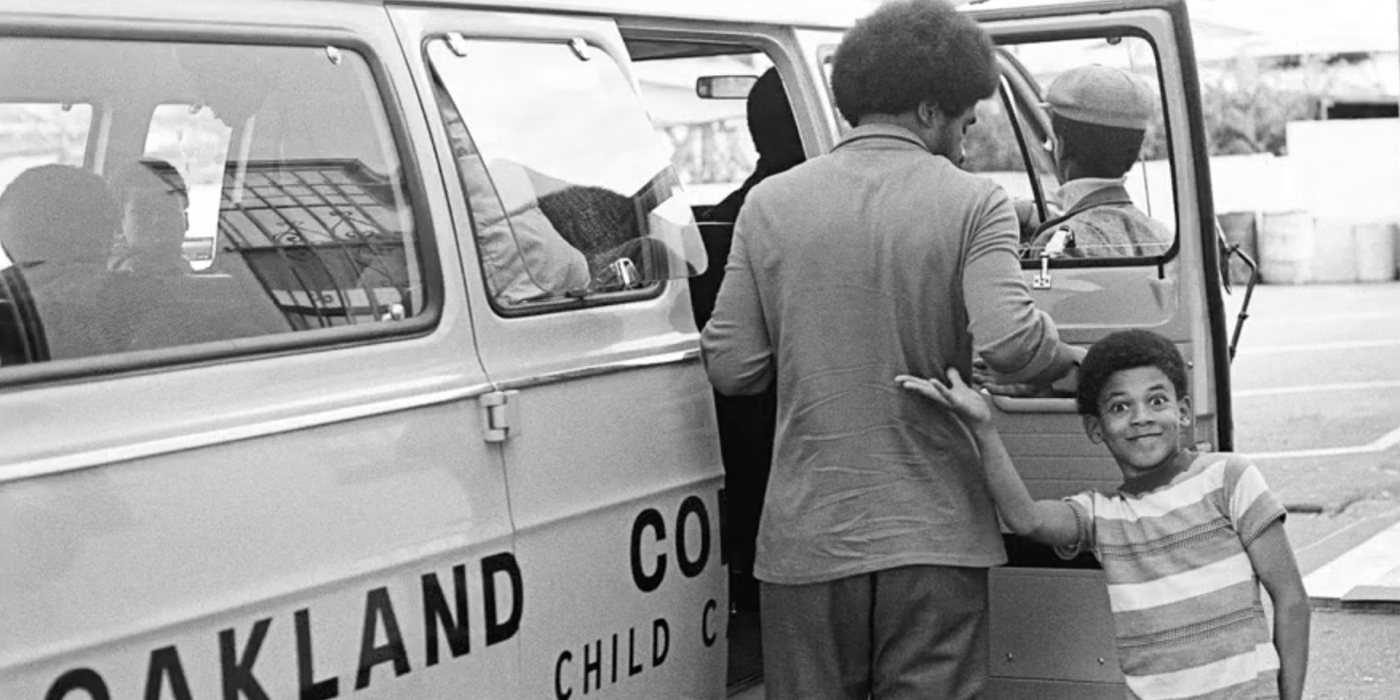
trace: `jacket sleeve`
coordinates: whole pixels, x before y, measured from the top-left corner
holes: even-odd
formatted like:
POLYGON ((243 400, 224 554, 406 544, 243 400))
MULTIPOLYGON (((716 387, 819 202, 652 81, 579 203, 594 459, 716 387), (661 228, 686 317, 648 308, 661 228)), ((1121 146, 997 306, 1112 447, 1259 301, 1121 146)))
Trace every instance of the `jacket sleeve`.
POLYGON ((749 395, 762 393, 773 379, 773 353, 757 283, 750 263, 745 224, 753 221, 753 206, 743 208, 735 227, 732 246, 712 315, 701 335, 702 355, 710 382, 719 393, 726 395, 749 395))
POLYGON ((1017 219, 1011 201, 1000 187, 995 187, 988 195, 982 208, 973 216, 963 269, 962 286, 975 353, 1008 382, 1050 382, 1070 368, 1062 359, 1057 331, 1053 319, 1035 306, 1021 271, 1017 249, 1019 239, 1017 219))

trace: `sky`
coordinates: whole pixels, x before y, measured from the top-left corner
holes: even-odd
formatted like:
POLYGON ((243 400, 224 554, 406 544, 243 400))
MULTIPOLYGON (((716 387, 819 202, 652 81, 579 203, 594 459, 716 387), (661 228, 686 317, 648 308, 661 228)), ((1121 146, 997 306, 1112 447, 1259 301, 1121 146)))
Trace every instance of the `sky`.
POLYGON ((1188 10, 1192 16, 1198 48, 1212 52, 1235 49, 1255 53, 1336 53, 1366 51, 1395 52, 1400 45, 1400 23, 1397 19, 1397 0, 1330 0, 1326 3, 1315 0, 1188 0, 1188 10), (1234 31, 1248 32, 1243 36, 1229 36, 1234 31))
MULTIPOLYGON (((1336 53, 1356 51, 1396 51, 1400 46, 1400 21, 1396 18, 1400 0, 1212 0, 1188 0, 1188 11, 1192 17, 1199 59, 1210 60, 1244 52, 1274 55, 1293 53, 1336 53)), ((1056 0, 1030 3, 1025 0, 990 0, 985 6, 1039 4, 1061 4, 1056 0)), ((847 0, 852 6, 869 10, 879 5, 881 0, 847 0)), ((772 6, 805 4, 805 0, 766 0, 772 6)), ((955 0, 960 5, 967 0, 955 0)))

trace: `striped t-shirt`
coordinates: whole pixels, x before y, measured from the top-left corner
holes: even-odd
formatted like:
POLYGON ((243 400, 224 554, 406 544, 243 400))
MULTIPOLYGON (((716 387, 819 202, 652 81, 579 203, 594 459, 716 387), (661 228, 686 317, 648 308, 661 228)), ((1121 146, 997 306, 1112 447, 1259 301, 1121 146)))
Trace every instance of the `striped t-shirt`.
POLYGON ((1075 510, 1081 527, 1077 544, 1058 550, 1062 556, 1073 556, 1083 549, 1093 551, 1104 569, 1116 630, 1119 659, 1131 698, 1143 700, 1190 698, 1208 700, 1277 698, 1278 661, 1262 606, 1259 582, 1244 548, 1286 512, 1266 486, 1257 468, 1242 456, 1224 453, 1202 454, 1168 485, 1137 495, 1086 492, 1066 499, 1075 510))

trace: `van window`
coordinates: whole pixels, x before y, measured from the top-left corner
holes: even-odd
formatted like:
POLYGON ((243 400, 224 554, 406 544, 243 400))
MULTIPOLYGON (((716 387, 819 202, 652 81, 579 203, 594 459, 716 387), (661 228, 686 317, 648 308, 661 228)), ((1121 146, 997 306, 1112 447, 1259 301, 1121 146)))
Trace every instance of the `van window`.
POLYGON ((163 104, 156 107, 152 115, 144 151, 146 158, 163 160, 179 172, 188 189, 188 224, 182 248, 184 256, 194 271, 205 271, 212 265, 215 252, 224 170, 228 158, 232 129, 217 118, 209 107, 201 105, 179 104, 163 104))
POLYGON ((468 40, 457 37, 429 42, 428 54, 439 90, 438 100, 472 218, 482 266, 498 309, 633 290, 646 295, 659 293, 658 281, 699 273, 705 266, 703 246, 667 152, 625 74, 607 52, 577 39, 571 42, 468 40))
POLYGON ((0 59, 9 69, 0 98, 40 94, 59 106, 26 111, 35 143, 48 139, 47 166, 7 159, 5 167, 19 170, 0 194, 0 244, 8 255, 0 275, 0 366, 117 354, 352 326, 382 327, 424 315, 427 310, 419 238, 385 111, 366 59, 352 50, 331 46, 274 46, 16 38, 0 46, 0 59), (114 124, 98 156, 78 157, 85 112, 61 106, 80 96, 103 106, 103 123, 114 124))
POLYGON ((1115 35, 1080 39, 1002 44, 998 56, 1003 76, 999 93, 978 105, 977 122, 967 134, 965 169, 985 175, 1001 183, 1016 202, 1023 223, 1022 240, 1027 266, 1035 266, 1042 251, 1051 250, 1055 259, 1090 261, 1094 264, 1153 264, 1172 252, 1176 239, 1176 216, 1171 167, 1163 134, 1165 121, 1156 54, 1150 41, 1143 37, 1115 35), (1093 66, 1121 71, 1143 86, 1147 118, 1141 128, 1116 127, 1053 116, 1046 103, 1048 87, 1067 72, 1093 66))
POLYGON ((1022 102, 1018 98, 1015 85, 1004 75, 1015 68, 1003 61, 1003 76, 997 94, 975 105, 976 119, 964 138, 964 169, 981 174, 995 181, 1004 188, 1015 204, 1023 224, 1023 243, 1028 244, 1035 224, 1054 216, 1047 199, 1059 185, 1055 171, 1047 127, 1044 133, 1029 129, 1022 102))

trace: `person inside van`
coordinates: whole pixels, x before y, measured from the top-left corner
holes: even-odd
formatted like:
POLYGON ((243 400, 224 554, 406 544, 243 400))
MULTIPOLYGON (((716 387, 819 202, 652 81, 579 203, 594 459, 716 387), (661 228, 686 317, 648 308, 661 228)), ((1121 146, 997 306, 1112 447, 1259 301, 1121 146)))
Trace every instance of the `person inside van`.
POLYGON ((1044 251, 1069 257, 1133 257, 1165 254, 1174 239, 1173 231, 1135 207, 1125 187, 1126 174, 1138 159, 1151 117, 1157 111, 1152 88, 1142 78, 1121 69, 1097 65, 1074 68, 1056 77, 1046 92, 1054 133, 1056 167, 1063 183, 1050 203, 1060 214, 1035 227, 1027 253, 1036 258, 1044 251))
POLYGON ((458 170, 464 186, 476 228, 477 243, 493 294, 507 306, 591 288, 611 288, 631 283, 616 279, 614 263, 627 257, 633 269, 657 279, 665 276, 664 266, 676 264, 661 242, 641 235, 636 208, 636 198, 599 187, 579 185, 554 178, 519 163, 499 158, 486 162, 469 134, 463 117, 445 88, 437 85, 438 98, 458 170))
MULTIPOLYGON (((716 411, 726 475, 730 553, 730 586, 731 608, 737 612, 756 612, 759 607, 758 582, 752 575, 761 509, 770 471, 776 420, 776 386, 772 385, 758 396, 726 396, 716 392, 716 411)), ((746 103, 748 129, 759 158, 754 171, 740 187, 698 217, 699 221, 727 224, 702 230, 709 261, 706 272, 690 280, 697 326, 702 328, 710 317, 732 243, 732 224, 737 218, 750 189, 770 176, 784 172, 805 161, 805 152, 782 79, 774 67, 761 74, 749 92, 746 103)))
POLYGON ((746 99, 747 126, 758 157, 754 172, 734 191, 701 215, 701 221, 734 222, 749 191, 764 179, 792 168, 805 160, 805 154, 795 118, 781 77, 775 68, 769 68, 756 81, 746 99))
POLYGON ((13 266, 0 271, 0 292, 18 309, 21 328, 2 328, 6 347, 5 364, 105 354, 124 350, 123 325, 111 307, 111 275, 107 261, 120 226, 120 211, 101 176, 71 165, 50 164, 35 167, 21 173, 0 195, 0 245, 13 266), (19 338, 25 341, 23 350, 17 348, 19 338))
POLYGON ((113 178, 113 188, 122 204, 122 231, 110 264, 111 270, 158 276, 190 274, 191 266, 184 256, 182 248, 188 226, 188 191, 184 179, 173 165, 162 159, 145 158, 122 167, 113 178))
POLYGON ((863 699, 869 697, 981 698, 987 690, 989 568, 1006 562, 1005 549, 971 435, 948 413, 903 400, 889 384, 892 368, 968 371, 976 354, 1009 381, 1049 382, 1070 371, 1080 353, 1060 341, 1053 320, 1034 304, 1019 265, 1017 215, 1000 185, 960 169, 964 137, 978 103, 996 93, 999 73, 991 40, 975 21, 943 0, 892 0, 855 24, 843 37, 834 56, 832 83, 837 109, 854 126, 831 152, 770 178, 751 189, 739 213, 725 279, 700 343, 709 380, 724 395, 756 395, 777 384, 777 429, 772 469, 759 527, 755 569, 760 589, 765 690, 770 699, 863 699))

